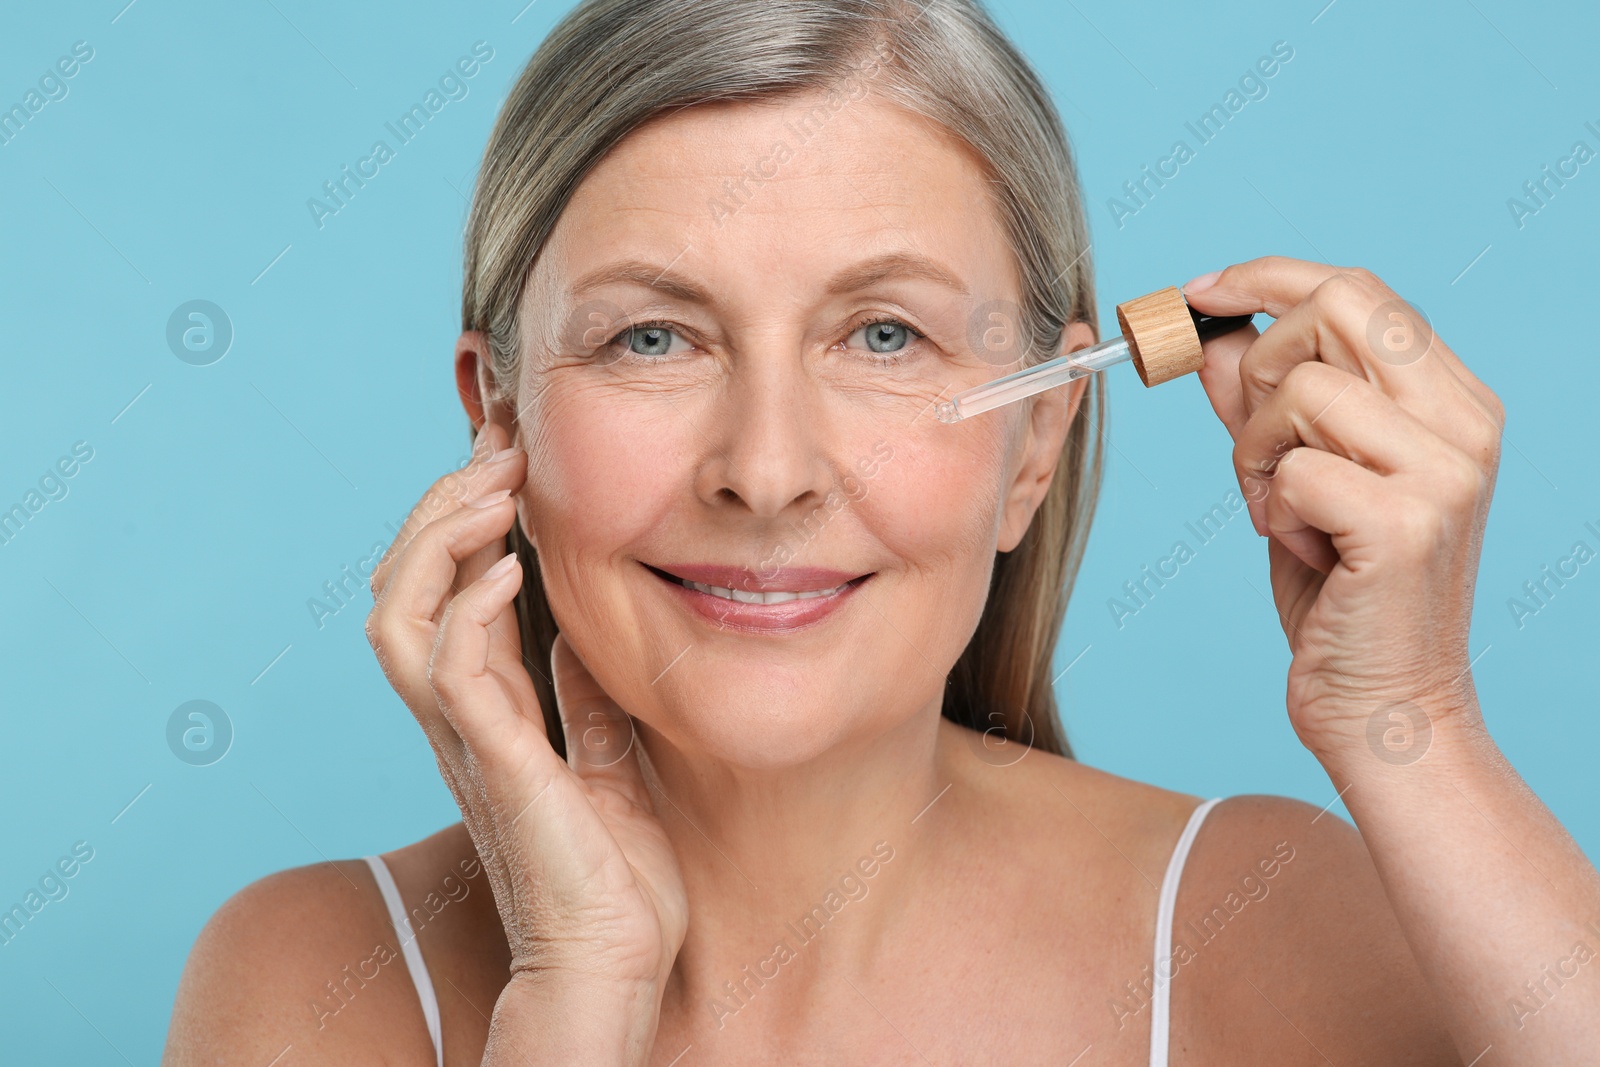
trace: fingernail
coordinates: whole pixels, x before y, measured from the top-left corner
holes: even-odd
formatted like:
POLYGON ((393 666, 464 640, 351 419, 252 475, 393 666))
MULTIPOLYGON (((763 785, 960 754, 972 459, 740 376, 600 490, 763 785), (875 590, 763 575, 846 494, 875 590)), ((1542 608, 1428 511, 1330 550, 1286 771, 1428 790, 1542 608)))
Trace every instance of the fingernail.
POLYGON ((505 489, 466 502, 465 506, 478 509, 487 508, 505 500, 511 495, 511 490, 505 489))
POLYGON ((1221 271, 1213 271, 1198 276, 1181 286, 1180 290, 1185 294, 1204 291, 1212 286, 1220 276, 1221 271))
POLYGON ((514 446, 499 450, 489 456, 486 462, 491 463, 497 462, 515 455, 523 451, 520 446, 514 446))
POLYGON ((516 561, 516 552, 508 553, 508 554, 493 565, 485 572, 484 579, 496 579, 509 572, 516 561))

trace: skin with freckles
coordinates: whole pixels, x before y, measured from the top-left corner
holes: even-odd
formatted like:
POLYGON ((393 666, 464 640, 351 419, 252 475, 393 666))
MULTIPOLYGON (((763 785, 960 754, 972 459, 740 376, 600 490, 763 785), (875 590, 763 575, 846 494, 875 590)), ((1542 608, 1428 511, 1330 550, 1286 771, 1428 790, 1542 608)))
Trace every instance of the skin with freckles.
MULTIPOLYGON (((493 382, 481 333, 456 342, 457 382, 480 447, 447 506, 382 561, 368 631, 385 673, 427 734, 463 822, 386 855, 406 901, 423 901, 444 874, 479 859, 484 873, 417 933, 440 1002, 447 1062, 1147 1064, 1156 889, 1196 798, 1027 749, 1003 757, 939 714, 945 678, 980 618, 995 554, 1016 547, 1051 481, 1083 384, 945 426, 930 405, 1008 370, 974 348, 972 323, 995 301, 1018 301, 1019 279, 977 156, 930 123, 869 95, 844 110, 733 211, 711 202, 813 99, 724 104, 681 110, 631 133, 585 177, 531 268, 522 302, 521 379, 493 382), (532 539, 561 635, 549 666, 523 662, 511 601, 530 561, 500 561, 513 522, 532 539), (553 755, 526 671, 553 672, 570 762, 553 755), (710 587, 824 595, 760 608, 686 587, 674 574, 710 587), (807 938, 796 927, 821 907, 826 929, 807 938)), ((1575 984, 1525 1032, 1498 1021, 1503 994, 1569 951, 1595 895, 1592 871, 1487 740, 1462 668, 1476 554, 1496 459, 1499 406, 1442 344, 1413 374, 1360 348, 1366 322, 1395 295, 1368 273, 1270 258, 1237 265, 1189 299, 1216 315, 1265 310, 1278 322, 1210 343, 1201 384, 1236 443, 1233 464, 1259 526, 1292 653, 1288 715, 1363 827, 1283 797, 1230 797, 1210 813, 1185 866, 1176 920, 1222 932, 1191 944, 1172 986, 1172 1064, 1467 1063, 1488 1042, 1514 1062, 1564 1062, 1588 995, 1575 984), (1409 695, 1434 715, 1434 749, 1415 765, 1384 762, 1368 745, 1371 702, 1409 695), (1552 891, 1524 883, 1531 862, 1552 891)), ((221 909, 195 947, 175 1012, 167 1062, 269 1061, 290 1043, 301 1062, 433 1062, 415 993, 399 965, 384 968, 331 1016, 307 1005, 393 933, 364 864, 343 861, 282 872, 247 888, 221 909)), ((1093 331, 1072 323, 1060 350, 1092 344, 1093 331)), ((1142 714, 1137 701, 1076 714, 1142 714)))

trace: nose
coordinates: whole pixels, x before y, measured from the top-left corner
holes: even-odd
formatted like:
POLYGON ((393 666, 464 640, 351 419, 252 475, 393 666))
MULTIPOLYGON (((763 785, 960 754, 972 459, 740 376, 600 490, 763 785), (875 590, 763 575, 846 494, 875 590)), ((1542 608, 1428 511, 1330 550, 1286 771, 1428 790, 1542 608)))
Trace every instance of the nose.
POLYGON ((812 508, 825 499, 833 485, 832 469, 827 457, 824 423, 813 385, 795 356, 779 354, 793 350, 791 344, 788 349, 772 346, 758 356, 736 361, 731 382, 715 412, 715 425, 703 431, 709 447, 696 486, 702 499, 716 506, 740 505, 755 517, 774 520, 793 508, 812 508))

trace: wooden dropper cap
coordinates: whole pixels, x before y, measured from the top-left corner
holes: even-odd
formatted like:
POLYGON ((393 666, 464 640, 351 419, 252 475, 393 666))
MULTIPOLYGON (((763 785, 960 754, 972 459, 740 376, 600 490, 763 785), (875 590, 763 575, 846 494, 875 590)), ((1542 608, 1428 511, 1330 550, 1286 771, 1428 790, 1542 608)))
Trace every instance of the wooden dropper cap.
POLYGON ((1169 287, 1123 303, 1116 307, 1118 321, 1136 371, 1147 388, 1200 369, 1203 364, 1202 341, 1247 325, 1253 320, 1253 315, 1225 316, 1206 315, 1190 308, 1178 287, 1169 287))

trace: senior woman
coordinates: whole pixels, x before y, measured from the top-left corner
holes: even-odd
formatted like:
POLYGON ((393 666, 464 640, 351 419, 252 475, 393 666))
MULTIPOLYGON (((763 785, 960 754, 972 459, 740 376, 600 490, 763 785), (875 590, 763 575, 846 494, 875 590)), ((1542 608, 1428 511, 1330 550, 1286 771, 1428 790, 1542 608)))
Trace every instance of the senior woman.
POLYGON ((1600 979, 1588 964, 1600 934, 1600 877, 1484 732, 1465 651, 1474 575, 1497 459, 1501 406, 1437 337, 1403 359, 1368 343, 1368 323, 1410 310, 1373 274, 1277 257, 1237 264, 1185 287, 1201 312, 1270 314, 1273 325, 1209 342, 1201 382, 1226 429, 1292 653, 1286 712, 1360 827, 1290 799, 1240 796, 1216 802, 1118 778, 1074 762, 1057 726, 1049 663, 1096 491, 1100 386, 1060 389, 952 427, 926 414, 933 400, 998 373, 982 338, 996 307, 1030 363, 1096 340, 1091 262, 1076 176, 1060 121, 1034 72, 973 0, 584 0, 541 45, 503 106, 484 158, 468 227, 457 385, 476 437, 473 462, 433 486, 375 574, 369 635, 387 676, 428 735, 463 822, 383 856, 283 871, 241 891, 205 927, 181 982, 168 1063, 589 1063, 1566 1064, 1600 1048, 1600 979), (1393 719, 1432 731, 1426 758, 1404 764, 1375 757, 1368 731, 1393 719))

